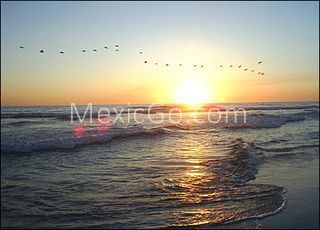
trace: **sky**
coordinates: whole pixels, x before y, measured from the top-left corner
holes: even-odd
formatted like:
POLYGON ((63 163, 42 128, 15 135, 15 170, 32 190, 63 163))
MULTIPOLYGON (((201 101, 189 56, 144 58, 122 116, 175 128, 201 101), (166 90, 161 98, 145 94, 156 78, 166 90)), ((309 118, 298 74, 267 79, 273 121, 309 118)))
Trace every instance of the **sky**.
POLYGON ((173 103, 177 102, 177 92, 185 92, 185 98, 195 97, 206 90, 206 102, 238 102, 319 101, 319 2, 127 2, 1 2, 1 105, 67 105, 71 103, 84 104, 116 104, 173 103), (115 52, 115 44, 120 45, 119 52, 115 52), (264 72, 265 76, 257 75, 258 71, 264 72), (41 49, 45 50, 44 54, 38 53, 41 49), (87 53, 81 53, 82 49, 86 49, 87 53), (193 84, 200 86, 192 89, 193 84), (186 85, 192 87, 180 89, 186 85), (110 47, 105 51, 104 46, 110 47), (99 52, 92 52, 96 48, 99 52), (63 50, 65 54, 58 54, 63 50))

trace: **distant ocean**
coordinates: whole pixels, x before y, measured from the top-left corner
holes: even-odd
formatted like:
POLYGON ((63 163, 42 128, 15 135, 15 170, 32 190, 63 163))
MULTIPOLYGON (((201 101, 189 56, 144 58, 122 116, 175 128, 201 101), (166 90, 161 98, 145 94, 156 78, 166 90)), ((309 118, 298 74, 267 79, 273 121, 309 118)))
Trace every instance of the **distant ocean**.
MULTIPOLYGON (((23 227, 36 228, 68 228, 72 227, 107 228, 144 228, 206 226, 218 226, 245 221, 257 220, 278 213, 286 207, 288 201, 286 196, 287 188, 271 178, 267 183, 259 183, 255 181, 261 166, 266 165, 271 167, 281 161, 285 166, 293 159, 303 162, 319 159, 319 102, 304 102, 302 103, 266 103, 218 104, 213 108, 242 108, 246 111, 245 115, 240 112, 236 122, 234 114, 226 120, 226 111, 213 115, 215 122, 208 122, 206 111, 199 111, 195 120, 192 112, 185 108, 182 114, 172 113, 173 121, 168 120, 168 112, 172 105, 154 105, 151 111, 152 122, 147 117, 148 105, 93 105, 93 123, 87 117, 83 124, 70 122, 70 106, 18 107, 1 106, 1 226, 11 228, 23 227), (101 106, 113 112, 109 115, 114 122, 103 124, 97 122, 96 113, 101 106), (142 122, 133 122, 130 111, 139 109, 135 119, 142 122)), ((88 105, 77 107, 82 116, 88 105)), ((254 227, 258 226, 260 222, 254 222, 254 227)))

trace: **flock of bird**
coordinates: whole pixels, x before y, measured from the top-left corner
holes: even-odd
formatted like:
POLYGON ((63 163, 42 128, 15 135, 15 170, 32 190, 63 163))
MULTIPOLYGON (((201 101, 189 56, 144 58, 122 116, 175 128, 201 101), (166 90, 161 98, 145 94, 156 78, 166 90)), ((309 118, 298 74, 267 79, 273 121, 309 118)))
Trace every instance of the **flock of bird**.
MULTIPOLYGON (((265 73, 263 72, 257 72, 258 75, 265 75, 265 73)), ((243 68, 244 71, 249 71, 250 73, 250 70, 247 68, 243 68)), ((257 63, 258 65, 262 64, 262 61, 258 61, 257 63)), ((243 66, 241 65, 240 65, 236 67, 240 68, 239 69, 243 66)), ((251 68, 251 72, 256 72, 254 71, 256 70, 252 69, 251 68)), ((220 65, 220 68, 224 67, 222 66, 224 65, 220 65)), ((233 65, 229 65, 229 67, 233 67, 233 65)))
MULTIPOLYGON (((194 64, 193 67, 198 67, 196 66, 203 68, 204 66, 205 65, 200 65, 194 64)), ((258 75, 265 75, 265 73, 263 72, 257 72, 258 75)), ((250 72, 250 70, 247 68, 245 68, 242 70, 250 72)), ((166 67, 173 66, 175 65, 165 64, 166 67)), ((147 60, 143 62, 146 64, 149 63, 147 60)), ((154 65, 159 65, 159 63, 157 62, 155 62, 154 65)), ((243 65, 238 65, 240 66, 236 66, 240 69, 242 66, 243 65)), ((251 72, 256 72, 254 71, 256 70, 252 69, 251 68, 251 72)), ((259 65, 263 62, 261 61, 259 61, 258 64, 259 65)), ((184 65, 180 64, 177 66, 181 67, 184 65)), ((225 66, 221 65, 218 67, 222 68, 225 66)), ((229 67, 233 67, 233 65, 229 65, 229 67)))
MULTIPOLYGON (((114 45, 115 49, 115 51, 117 51, 118 53, 119 49, 119 45, 114 45)), ((42 49, 38 51, 42 54, 46 52, 42 49)), ((82 53, 86 53, 87 51, 88 50, 84 49, 83 48, 82 53)), ((63 51, 59 51, 60 54, 65 54, 65 52, 63 51)), ((96 49, 93 49, 94 52, 98 52, 98 49, 94 48, 96 49)), ((24 46, 21 46, 18 48, 23 49, 24 49, 24 46)), ((105 49, 109 49, 106 45, 104 48, 105 49)))
MULTIPOLYGON (((114 51, 119 52, 119 45, 115 44, 117 45, 114 45, 114 51)), ((248 68, 243 68, 243 71, 254 72, 256 71, 253 69, 249 70, 248 68)), ((197 67, 204 68, 204 66, 203 64, 199 65, 198 64, 194 64, 193 67, 197 67)), ((231 68, 233 67, 233 65, 226 66, 222 65, 218 66, 221 68, 225 67, 229 67, 231 68)), ((45 52, 46 51, 42 49, 38 51, 40 54, 44 54, 45 52)), ((263 72, 257 72, 258 75, 265 75, 265 73, 263 72)), ((89 50, 83 49, 82 48, 82 53, 85 53, 89 50)), ((165 65, 166 67, 173 66, 173 65, 166 63, 165 65)), ((93 52, 98 52, 98 49, 94 48, 96 49, 92 49, 93 52)), ((108 46, 104 46, 105 51, 106 50, 110 48, 108 46)), ((258 65, 262 64, 262 61, 258 61, 257 63, 258 65)), ((65 54, 65 52, 63 51, 59 51, 60 54, 65 54)), ((145 60, 144 63, 145 64, 150 63, 149 61, 145 60)), ((243 65, 234 66, 235 67, 237 67, 240 69, 242 66, 243 65)), ((154 62, 154 65, 159 65, 159 63, 158 62, 154 62)), ((21 46, 18 48, 23 49, 24 49, 24 46, 21 46)), ((138 53, 141 55, 144 53, 141 51, 138 53)), ((184 65, 182 64, 177 65, 180 67, 181 67, 184 65)))

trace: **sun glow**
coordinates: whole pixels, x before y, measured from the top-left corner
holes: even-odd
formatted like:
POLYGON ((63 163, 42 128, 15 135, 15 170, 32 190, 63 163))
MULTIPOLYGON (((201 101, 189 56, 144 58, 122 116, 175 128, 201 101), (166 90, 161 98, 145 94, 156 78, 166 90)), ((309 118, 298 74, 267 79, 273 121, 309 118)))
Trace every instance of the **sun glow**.
POLYGON ((209 103, 211 99, 209 91, 205 84, 199 80, 194 78, 191 78, 181 83, 177 88, 174 96, 174 100, 176 103, 193 105, 200 104, 209 103))

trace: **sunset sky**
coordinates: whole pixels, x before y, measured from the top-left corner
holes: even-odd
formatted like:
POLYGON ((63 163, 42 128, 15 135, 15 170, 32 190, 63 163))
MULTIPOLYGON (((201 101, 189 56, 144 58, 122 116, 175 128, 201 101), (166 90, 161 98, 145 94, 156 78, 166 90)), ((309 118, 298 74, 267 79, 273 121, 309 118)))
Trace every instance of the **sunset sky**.
POLYGON ((314 2, 1 2, 1 105, 67 105, 71 103, 85 104, 89 103, 102 104, 175 103, 180 86, 200 84, 200 91, 207 90, 207 97, 204 102, 313 101, 319 101, 319 2, 314 2), (114 44, 120 44, 120 52, 114 52, 114 44), (242 71, 244 68, 254 69, 255 73, 242 71), (265 76, 257 75, 258 71, 264 72, 265 76), (38 53, 41 49, 45 50, 44 54, 38 53), (82 53, 81 49, 87 49, 87 53, 82 53), (104 50, 103 46, 108 46, 109 50, 104 50), (62 49, 66 54, 58 54, 62 49), (99 52, 92 52, 96 47, 99 52), (242 64, 241 68, 234 67, 242 64), (261 60, 262 64, 256 64, 261 60))

